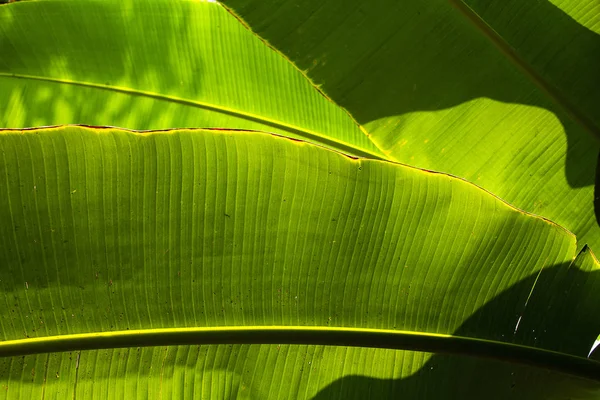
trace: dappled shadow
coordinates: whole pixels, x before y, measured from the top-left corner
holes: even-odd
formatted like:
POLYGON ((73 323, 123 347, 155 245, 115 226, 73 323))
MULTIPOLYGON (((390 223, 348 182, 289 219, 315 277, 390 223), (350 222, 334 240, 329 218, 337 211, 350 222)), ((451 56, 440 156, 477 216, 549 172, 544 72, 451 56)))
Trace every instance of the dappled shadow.
MULTIPOLYGON (((437 8, 414 2, 411 8, 407 1, 396 4, 397 10, 388 11, 389 19, 381 22, 381 33, 390 42, 382 43, 390 49, 385 58, 353 61, 347 67, 373 71, 372 78, 361 82, 362 73, 354 75, 357 96, 341 97, 340 103, 352 111, 356 118, 363 124, 386 117, 418 111, 428 111, 449 108, 477 97, 486 97, 505 102, 525 104, 547 109, 557 115, 565 129, 569 145, 566 162, 567 177, 574 188, 592 184, 598 146, 592 146, 584 132, 553 104, 539 97, 530 96, 530 86, 520 88, 503 82, 514 82, 518 73, 512 70, 490 69, 485 60, 489 47, 486 42, 469 52, 454 45, 451 36, 442 36, 429 32, 430 28, 415 17, 426 14, 437 22, 438 29, 457 29, 451 19, 446 20, 437 8), (408 25, 414 33, 406 36, 392 30, 399 25, 398 17, 416 22, 408 25), (383 77, 392 72, 406 76, 403 82, 384 81, 383 77), (406 53, 418 56, 407 60, 406 53), (364 104, 367 97, 372 104, 364 104)), ((499 394, 521 388, 524 379, 513 378, 515 367, 499 363, 488 366, 496 373, 487 375, 495 378, 490 383, 479 373, 481 366, 469 359, 436 355, 419 373, 402 380, 379 380, 363 377, 346 377, 324 389, 318 398, 336 398, 340 392, 339 398, 365 398, 372 394, 389 394, 408 397, 412 394, 437 393, 445 388, 450 398, 453 390, 469 390, 489 385, 485 393, 496 388, 499 394), (463 382, 468 375, 473 388, 456 389, 456 378, 460 375, 463 382)), ((585 329, 565 333, 564 327, 578 326, 569 319, 593 314, 585 312, 551 312, 547 310, 527 318, 527 312, 518 332, 526 342, 552 348, 565 348, 579 354, 590 347, 592 336, 600 331, 596 320, 591 318, 585 329), (527 329, 528 321, 535 321, 536 334, 527 329), (560 341, 549 333, 561 331, 560 341), (536 317, 544 317, 542 321, 536 321, 536 317)), ((532 286, 535 277, 531 277, 506 292, 480 310, 455 333, 467 336, 472 332, 480 332, 483 325, 499 323, 506 328, 501 331, 506 337, 492 337, 504 341, 514 328, 520 304, 511 292, 520 293, 532 286), (497 315, 506 315, 507 321, 496 321, 497 315), (516 310, 507 316, 506 310, 516 310)), ((550 39, 561 41, 575 36, 584 38, 583 45, 570 49, 593 56, 598 54, 598 36, 577 23, 546 1, 536 3, 536 7, 550 7, 542 13, 547 21, 561 21, 560 37, 550 39)), ((116 80, 143 66, 128 64, 127 55, 113 50, 122 47, 110 42, 104 42, 111 61, 97 59, 98 70, 87 71, 91 76, 108 66, 116 80)), ((147 26, 149 41, 142 44, 148 53, 154 50, 158 54, 170 50, 154 47, 171 42, 153 36, 155 21, 140 21, 147 26)), ((592 274, 575 271, 571 278, 575 285, 585 285, 590 281, 597 281, 598 272, 592 274)), ((51 98, 40 96, 36 107, 54 109, 62 107, 51 98)), ((49 47, 47 57, 40 55, 42 61, 51 64, 66 61, 49 47)), ((538 285, 545 281, 554 282, 563 266, 544 272, 538 285)), ((142 76, 144 80, 153 81, 153 74, 169 73, 168 62, 162 67, 142 76)), ((569 297, 572 292, 567 292, 560 302, 553 301, 554 307, 578 304, 569 297)), ((585 65, 579 66, 583 76, 595 76, 584 72, 594 63, 593 58, 579 58, 585 65)), ((123 29, 124 21, 108 20, 106 29, 123 29)), ((357 25, 355 30, 359 38, 374 27, 357 25)), ((76 28, 70 34, 103 34, 84 29, 85 20, 80 29, 76 28)), ((0 52, 11 60, 10 44, 1 43, 0 52)), ((328 93, 335 94, 337 82, 325 82, 324 87, 328 93)), ((128 107, 115 107, 117 117, 122 118, 129 112, 128 107)), ((147 112, 148 122, 159 115, 149 108, 147 112)), ((359 11, 379 5, 365 2, 359 11)), ((195 59, 196 70, 201 70, 201 60, 195 59)), ((352 39, 347 42, 359 46, 361 41, 352 39)), ((577 103, 580 99, 568 96, 570 102, 577 103)), ((588 82, 589 87, 598 87, 598 82, 588 82)), ((539 303, 549 299, 541 293, 539 303)), ((90 53, 83 47, 81 57, 90 53)), ((164 30, 184 33, 183 29, 164 30)), ((95 105, 76 105, 93 109, 95 105)), ((174 23, 163 18, 160 23, 174 23)), ((68 40, 68 36, 51 40, 68 40)), ((177 22, 186 27, 186 20, 177 22)), ((128 40, 124 32, 120 39, 128 40)), ((185 37, 177 37, 181 42, 185 42, 185 37)), ((591 104, 598 104, 593 97, 591 104)))
POLYGON ((147 94, 157 93, 165 96, 191 93, 198 97, 203 91, 205 65, 200 53, 190 51, 190 43, 197 41, 197 23, 201 16, 188 10, 194 5, 188 2, 175 3, 159 2, 150 7, 140 2, 126 1, 119 4, 99 1, 81 2, 48 1, 44 2, 23 2, 6 6, 0 20, 0 72, 10 75, 0 78, 0 103, 12 114, 0 113, 0 127, 15 128, 67 124, 110 125, 142 130, 181 127, 175 121, 201 113, 200 109, 154 98, 147 94), (43 21, 66 21, 60 27, 50 30, 32 28, 36 20, 33 16, 43 15, 43 21), (36 50, 29 50, 34 43, 36 50), (11 77, 13 73, 22 78, 11 77))
MULTIPOLYGON (((600 271, 588 272, 566 265, 560 265, 544 270, 537 279, 536 288, 523 311, 522 294, 528 291, 536 280, 536 276, 531 276, 508 289, 474 313, 454 334, 458 336, 471 336, 546 348, 586 357, 600 330, 600 321, 596 316, 600 286, 600 271)), ((600 384, 537 368, 492 360, 482 363, 480 359, 457 355, 434 354, 414 375, 400 379, 382 379, 356 375, 348 376, 338 379, 319 392, 314 400, 349 399, 435 399, 488 398, 500 399, 529 398, 559 399, 568 398, 589 398, 600 394, 600 384)))
MULTIPOLYGON (((180 12, 177 18, 165 18, 168 10, 177 11, 177 6, 168 7, 168 2, 158 3, 149 9, 139 2, 126 1, 120 4, 98 1, 83 2, 50 1, 33 3, 25 2, 3 6, 0 18, 0 72, 53 78, 57 81, 0 77, 0 127, 20 127, 78 123, 113 125, 133 123, 139 129, 173 127, 172 119, 180 117, 182 108, 146 97, 115 92, 112 88, 131 82, 134 87, 166 94, 172 93, 174 81, 190 92, 200 93, 203 88, 203 60, 200 56, 188 57, 188 44, 196 34, 190 13, 180 12), (69 21, 50 30, 36 29, 27 17, 41 15, 45 21, 69 21), (35 44, 35 57, 22 57, 21 52, 35 44), (77 86, 71 83, 79 81, 94 84, 100 87, 77 86), (183 62, 186 66, 184 74, 179 67, 183 62), (7 109, 22 115, 8 115, 7 109), (135 32, 143 32, 142 41, 135 32)), ((5 138, 0 146, 0 173, 4 178, 0 191, 5 195, 10 190, 15 196, 11 205, 5 197, 0 211, 1 229, 11 240, 0 245, 0 289, 14 292, 3 303, 6 318, 27 311, 31 322, 19 321, 14 329, 31 334, 43 331, 50 323, 44 323, 41 316, 53 316, 56 326, 70 326, 77 311, 83 314, 85 304, 90 308, 94 306, 94 292, 118 293, 118 280, 127 281, 138 276, 138 270, 127 258, 117 259, 127 240, 118 234, 103 238, 95 245, 106 246, 105 254, 89 258, 77 255, 78 227, 91 222, 83 216, 82 210, 95 212, 104 206, 97 202, 101 195, 90 195, 79 203, 72 195, 86 196, 103 185, 91 184, 87 187, 72 188, 58 177, 57 171, 82 170, 81 157, 96 161, 97 170, 110 175, 106 178, 118 180, 106 155, 101 152, 69 152, 67 143, 69 139, 58 140, 48 153, 35 143, 26 150, 13 148, 9 139, 5 138), (29 302, 26 291, 35 287, 47 293, 57 281, 71 288, 72 304, 57 303, 29 302), (48 203, 58 201, 63 209, 76 208, 69 220, 47 213, 48 203), (23 157, 18 174, 7 172, 6 159, 18 154, 23 157), (87 268, 88 274, 81 273, 81 268, 87 268)), ((110 216, 97 220, 109 227, 121 226, 128 230, 135 223, 125 217, 117 224, 110 216)), ((113 191, 115 200, 129 204, 135 193, 124 189, 120 194, 113 191)), ((132 148, 115 142, 111 150, 129 152, 132 148)), ((123 186, 132 189, 136 183, 125 178, 123 186)), ((184 12, 193 3, 181 3, 184 12)), ((4 334, 15 326, 6 321, 11 328, 0 329, 4 334)), ((143 156, 134 152, 133 158, 143 156)), ((115 325, 114 318, 107 327, 115 325)), ((90 232, 97 232, 92 225, 90 232)))

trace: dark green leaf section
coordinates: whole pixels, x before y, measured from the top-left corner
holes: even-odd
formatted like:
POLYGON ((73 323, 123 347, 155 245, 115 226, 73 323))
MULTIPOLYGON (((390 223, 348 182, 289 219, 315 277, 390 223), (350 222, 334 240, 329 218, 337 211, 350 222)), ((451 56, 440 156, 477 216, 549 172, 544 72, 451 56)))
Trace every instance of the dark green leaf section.
POLYGON ((596 339, 594 335, 581 334, 586 331, 600 333, 600 320, 597 316, 597 309, 600 302, 600 265, 587 246, 568 267, 542 272, 536 279, 535 286, 527 302, 519 328, 517 340, 531 343, 536 346, 552 348, 557 351, 588 356, 596 339), (561 341, 555 341, 552 337, 554 332, 561 332, 561 341))
POLYGON ((485 24, 488 28, 482 27, 499 46, 509 49, 513 52, 514 61, 523 65, 548 95, 587 131, 600 141, 600 116, 597 105, 600 100, 600 74, 596 73, 600 60, 600 4, 593 0, 526 1, 507 0, 509 1, 452 0, 463 10, 468 18, 473 18, 476 25, 485 24), (511 12, 518 9, 518 13, 511 12))
POLYGON ((577 235, 581 248, 586 243, 593 249, 600 248, 600 229, 594 216, 594 171, 598 154, 598 124, 600 45, 600 11, 595 0, 560 0, 484 1, 474 0, 340 1, 252 1, 224 0, 224 4, 248 24, 251 29, 286 56, 335 102, 350 112, 389 158, 415 166, 449 173, 471 181, 520 208, 548 218, 566 227, 577 235))

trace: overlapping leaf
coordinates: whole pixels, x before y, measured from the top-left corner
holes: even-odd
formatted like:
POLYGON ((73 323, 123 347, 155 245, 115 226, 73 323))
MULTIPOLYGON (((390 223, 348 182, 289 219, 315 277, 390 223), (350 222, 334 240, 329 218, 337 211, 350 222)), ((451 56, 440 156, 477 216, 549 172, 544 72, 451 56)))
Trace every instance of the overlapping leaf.
POLYGON ((496 1, 461 0, 396 1, 392 0, 364 1, 251 1, 225 0, 225 4, 246 21, 253 30, 288 57, 301 69, 334 101, 348 110, 370 135, 371 139, 391 158, 413 165, 454 174, 476 183, 518 207, 549 218, 576 233, 582 246, 586 243, 594 249, 600 248, 600 230, 594 216, 593 184, 598 152, 600 93, 598 67, 600 63, 600 8, 595 0, 560 1, 558 7, 548 0, 496 1))
MULTIPOLYGON (((600 328, 593 312, 598 303, 598 264, 586 248, 575 260, 576 238, 553 223, 518 210, 471 184, 448 176, 379 161, 354 159, 313 145, 261 133, 218 129, 140 133, 104 128, 64 127, 0 132, 0 287, 5 307, 0 313, 0 352, 26 348, 36 336, 50 352, 59 348, 50 336, 61 335, 73 344, 77 333, 93 339, 93 333, 139 329, 146 333, 162 328, 255 326, 314 327, 324 332, 333 327, 405 330, 417 335, 446 334, 471 340, 484 355, 495 356, 480 339, 530 346, 532 363, 544 365, 543 357, 586 356, 600 328), (563 352, 542 354, 537 360, 535 348, 563 352)), ((364 124, 373 134, 368 138, 345 112, 319 94, 294 66, 262 43, 216 3, 150 1, 141 2, 49 1, 0 7, 0 123, 12 127, 75 123, 117 125, 140 130, 192 126, 266 130, 367 157, 401 159, 393 125, 400 119, 364 124)), ((555 373, 494 361, 402 351, 284 344, 113 349, 0 358, 0 395, 98 398, 197 396, 225 398, 346 398, 385 397, 400 393, 420 398, 479 396, 536 398, 596 397, 598 385, 555 373)), ((388 77, 370 63, 387 60, 388 44, 373 47, 372 39, 392 28, 391 20, 380 20, 379 31, 353 42, 354 49, 371 48, 367 55, 347 49, 343 19, 366 21, 381 11, 382 4, 334 15, 335 3, 326 3, 309 18, 304 14, 310 4, 304 2, 292 19, 286 6, 270 10, 276 19, 264 19, 265 27, 289 30, 291 40, 300 31, 329 35, 322 45, 342 44, 332 59, 318 59, 309 76, 329 62, 340 75, 325 75, 325 92, 348 93, 333 98, 358 117, 388 102, 392 108, 406 100, 405 92, 396 90, 411 79, 389 79, 379 98, 364 95, 388 77), (313 30, 326 22, 333 32, 313 30), (305 21, 299 28, 289 21, 305 21)), ((545 113, 538 122, 535 109, 510 113, 492 101, 472 100, 470 111, 461 106, 443 112, 460 117, 444 130, 433 130, 453 143, 467 143, 457 132, 505 147, 485 147, 502 159, 493 165, 485 155, 474 157, 492 167, 508 168, 517 148, 534 162, 526 170, 536 169, 537 156, 560 149, 556 139, 562 135, 545 113), (530 144, 507 144, 506 132, 522 131, 525 117, 545 133, 530 144), (495 128, 493 116, 504 122, 495 128)), ((418 54, 442 56, 457 37, 472 40, 457 44, 465 72, 477 64, 508 79, 493 85, 500 99, 514 99, 515 87, 533 104, 550 109, 574 127, 577 155, 574 186, 588 184, 587 164, 594 150, 580 126, 556 109, 507 62, 488 68, 501 58, 490 45, 452 18, 439 20, 429 34, 442 45, 418 54), (472 43, 476 57, 463 54, 472 43)), ((484 186, 522 205, 534 197, 554 201, 533 208, 590 237, 581 224, 591 205, 580 206, 592 189, 566 190, 565 179, 552 175, 547 183, 525 194, 524 183, 541 182, 539 177, 515 179, 509 191, 504 180, 487 179, 484 186)), ((487 90, 483 71, 462 81, 450 82, 444 74, 426 84, 446 92, 445 102, 478 86, 487 90)), ((448 13, 434 2, 413 9, 426 20, 448 13)), ((470 168, 457 150, 438 164, 453 161, 461 168, 470 168)), ((576 84, 566 96, 586 103, 581 90, 576 84)), ((417 136, 432 129, 418 129, 408 120, 407 130, 417 136)), ((405 64, 404 70, 418 64, 426 78, 429 63, 405 64)), ((571 358, 593 370, 596 364, 571 358)), ((281 46, 295 62, 300 56, 281 46)), ((404 44, 399 31, 390 40, 404 44)), ((409 157, 432 155, 420 149, 409 157)), ((319 42, 312 36, 300 46, 319 42)))

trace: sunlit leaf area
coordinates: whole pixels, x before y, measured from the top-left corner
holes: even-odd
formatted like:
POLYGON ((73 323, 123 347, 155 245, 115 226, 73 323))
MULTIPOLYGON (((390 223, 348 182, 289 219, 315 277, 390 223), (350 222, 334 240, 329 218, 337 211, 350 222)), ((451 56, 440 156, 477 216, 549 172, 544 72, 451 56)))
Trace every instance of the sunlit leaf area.
POLYGON ((600 262, 600 177, 600 3, 596 0, 222 0, 28 0, 0 4, 0 399, 500 399, 556 400, 600 398, 600 262))

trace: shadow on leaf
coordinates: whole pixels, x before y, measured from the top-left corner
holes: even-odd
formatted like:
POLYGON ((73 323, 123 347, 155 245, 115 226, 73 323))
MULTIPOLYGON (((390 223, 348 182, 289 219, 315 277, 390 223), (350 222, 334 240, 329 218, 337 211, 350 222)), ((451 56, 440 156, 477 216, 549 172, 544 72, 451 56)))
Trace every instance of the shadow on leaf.
MULTIPOLYGON (((508 289, 481 308, 453 334, 457 336, 476 337, 543 348, 586 357, 594 341, 600 332, 600 320, 595 317, 600 291, 600 270, 591 271, 591 259, 586 265, 559 265, 544 270, 539 276, 531 276, 508 289), (510 311, 522 309, 522 294, 535 284, 535 288, 524 309, 517 313, 510 311)), ((434 354, 414 375, 397 379, 382 379, 358 375, 349 375, 334 381, 318 393, 313 400, 338 399, 437 399, 482 398, 505 399, 567 399, 596 398, 600 392, 600 384, 543 369, 494 360, 456 355, 434 354)), ((410 368, 410 364, 404 364, 404 368, 410 368)))

